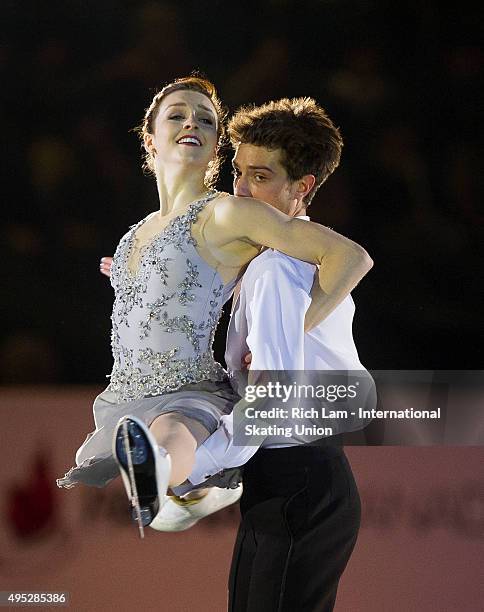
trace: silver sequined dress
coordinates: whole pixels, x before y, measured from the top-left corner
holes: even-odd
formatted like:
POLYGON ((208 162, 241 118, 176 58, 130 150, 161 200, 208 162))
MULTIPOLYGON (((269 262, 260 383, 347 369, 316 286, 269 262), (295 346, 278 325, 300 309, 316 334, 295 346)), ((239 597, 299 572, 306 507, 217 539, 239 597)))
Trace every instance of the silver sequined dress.
POLYGON ((115 425, 124 414, 134 414, 149 424, 159 415, 168 412, 177 412, 200 422, 210 433, 216 430, 221 415, 230 412, 236 399, 221 365, 214 360, 212 344, 223 303, 231 296, 236 280, 225 286, 217 272, 198 255, 191 229, 200 212, 218 193, 210 192, 206 197, 191 204, 186 213, 174 219, 148 243, 142 253, 136 275, 129 270, 128 263, 135 239, 135 233, 145 220, 133 226, 121 240, 114 255, 111 276, 111 282, 115 292, 111 340, 114 362, 108 388, 96 398, 93 408, 96 429, 87 438, 76 454, 76 466, 57 482, 58 486, 69 488, 80 482, 95 486, 103 486, 119 474, 111 450, 111 442, 115 425))

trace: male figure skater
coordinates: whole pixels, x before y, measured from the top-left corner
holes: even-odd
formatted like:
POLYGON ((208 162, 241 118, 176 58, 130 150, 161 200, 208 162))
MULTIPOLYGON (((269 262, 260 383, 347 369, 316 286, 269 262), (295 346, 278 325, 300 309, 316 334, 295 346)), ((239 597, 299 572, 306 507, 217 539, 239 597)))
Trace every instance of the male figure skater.
MULTIPOLYGON (((233 555, 229 586, 229 608, 231 612, 263 610, 307 610, 333 610, 339 579, 346 566, 356 541, 360 518, 359 496, 349 464, 341 447, 303 445, 300 439, 276 440, 267 437, 262 446, 243 468, 244 489, 240 503, 242 518, 233 555)), ((353 301, 350 295, 316 328, 304 334, 304 316, 309 303, 315 267, 269 249, 252 261, 244 275, 228 331, 226 358, 228 369, 233 372, 241 369, 241 362, 251 353, 250 367, 255 370, 362 370, 352 335, 353 301)), ((233 159, 235 195, 258 198, 289 215, 306 218, 306 210, 318 188, 338 165, 342 146, 341 136, 324 111, 308 98, 272 102, 257 108, 242 108, 229 123, 229 135, 236 152, 233 159)), ((195 483, 225 467, 240 465, 250 449, 231 446, 224 442, 221 428, 197 451, 195 468, 189 479, 195 483), (225 456, 219 457, 220 449, 225 449, 225 456)))
MULTIPOLYGON (((295 437, 284 441, 268 438, 244 467, 244 492, 241 499, 242 518, 233 555, 229 587, 229 608, 232 612, 260 610, 333 610, 339 580, 354 547, 359 526, 360 510, 358 492, 343 450, 336 446, 307 446, 295 437)), ((308 333, 304 333, 304 316, 309 303, 315 267, 272 250, 267 250, 251 262, 244 276, 228 330, 226 362, 233 375, 240 371, 248 353, 252 356, 251 368, 255 370, 362 370, 351 332, 354 304, 349 296, 320 324, 308 333)), ((228 132, 236 152, 233 161, 235 195, 259 198, 290 216, 306 217, 306 210, 316 191, 338 165, 342 146, 341 136, 324 111, 308 98, 273 102, 257 108, 243 108, 231 120, 228 132)), ((197 450, 195 467, 189 479, 196 485, 224 469, 244 464, 254 453, 256 447, 237 447, 232 444, 230 419, 197 450)), ((164 508, 165 528, 186 528, 211 511, 206 500, 180 508, 173 501, 164 508)), ((210 495, 219 497, 219 507, 233 500, 234 491, 219 488, 210 495)))

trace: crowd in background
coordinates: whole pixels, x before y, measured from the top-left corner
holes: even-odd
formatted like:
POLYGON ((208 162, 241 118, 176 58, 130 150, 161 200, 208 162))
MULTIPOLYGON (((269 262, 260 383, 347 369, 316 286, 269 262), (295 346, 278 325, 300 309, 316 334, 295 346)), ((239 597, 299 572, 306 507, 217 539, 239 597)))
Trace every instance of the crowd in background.
MULTIPOLYGON (((278 97, 308 95, 317 99, 341 129, 345 142, 341 165, 320 191, 308 211, 312 218, 363 244, 375 262, 374 268, 353 293, 357 308, 354 333, 362 362, 370 369, 478 369, 479 263, 483 254, 483 216, 478 194, 480 176, 477 98, 483 75, 483 55, 477 44, 477 16, 461 7, 444 8, 437 3, 409 3, 273 0, 265 2, 140 2, 93 0, 42 3, 30 1, 2 4, 0 66, 3 76, 2 165, 5 190, 1 209, 2 265, 2 326, 0 332, 0 383, 102 383, 111 367, 109 336, 112 288, 97 270, 101 255, 111 255, 128 227, 159 206, 154 178, 142 175, 140 143, 131 129, 139 124, 154 92, 170 80, 198 68, 214 81, 230 111, 245 103, 261 103, 278 97)), ((226 315, 218 329, 215 354, 222 360, 226 315)), ((230 167, 225 163, 218 188, 231 190, 230 167)))

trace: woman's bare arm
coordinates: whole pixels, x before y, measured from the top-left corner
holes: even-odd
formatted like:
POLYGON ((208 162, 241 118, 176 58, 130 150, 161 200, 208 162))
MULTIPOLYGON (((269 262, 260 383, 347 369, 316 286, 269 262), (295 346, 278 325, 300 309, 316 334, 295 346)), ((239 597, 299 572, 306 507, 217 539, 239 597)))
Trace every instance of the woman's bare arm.
POLYGON ((312 293, 312 302, 306 314, 305 329, 310 330, 324 320, 351 291, 371 268, 373 262, 364 248, 347 238, 322 225, 290 217, 260 201, 249 198, 227 196, 218 200, 213 210, 213 221, 216 226, 219 240, 223 242, 242 241, 255 245, 261 245, 278 250, 290 256, 315 264, 319 266, 319 285, 315 283, 312 293))

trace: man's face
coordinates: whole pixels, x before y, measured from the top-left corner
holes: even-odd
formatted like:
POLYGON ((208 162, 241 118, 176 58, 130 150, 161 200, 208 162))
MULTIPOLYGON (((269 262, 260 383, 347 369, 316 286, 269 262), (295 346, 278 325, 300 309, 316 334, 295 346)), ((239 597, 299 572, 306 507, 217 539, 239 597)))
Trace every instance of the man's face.
POLYGON ((237 148, 232 161, 234 178, 233 185, 234 196, 252 197, 263 201, 287 215, 294 216, 300 213, 304 206, 301 202, 301 198, 298 194, 298 182, 293 182, 289 180, 287 173, 281 162, 281 149, 269 150, 263 147, 249 144, 240 144, 237 148))

